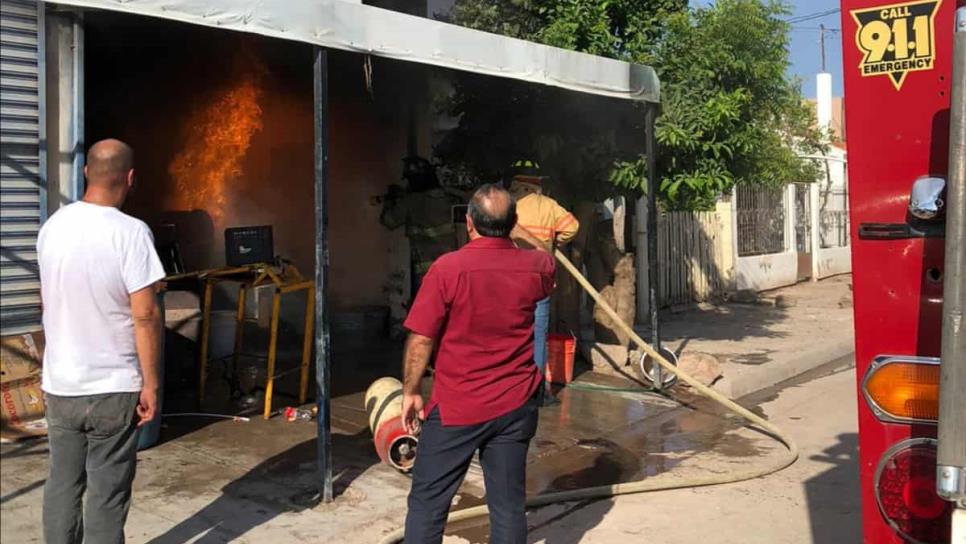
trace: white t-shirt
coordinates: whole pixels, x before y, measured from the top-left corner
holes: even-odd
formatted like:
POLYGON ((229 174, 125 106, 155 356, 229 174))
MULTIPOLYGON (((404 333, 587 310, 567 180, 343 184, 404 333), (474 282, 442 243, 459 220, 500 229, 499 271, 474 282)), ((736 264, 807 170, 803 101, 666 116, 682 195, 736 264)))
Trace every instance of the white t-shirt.
POLYGON ((143 222, 112 207, 101 206, 80 201, 64 207, 51 216, 41 228, 37 242, 46 344, 41 388, 48 393, 61 396, 76 396, 141 391, 142 379, 135 343, 134 328, 129 295, 162 279, 165 274, 154 247, 151 231, 143 222))

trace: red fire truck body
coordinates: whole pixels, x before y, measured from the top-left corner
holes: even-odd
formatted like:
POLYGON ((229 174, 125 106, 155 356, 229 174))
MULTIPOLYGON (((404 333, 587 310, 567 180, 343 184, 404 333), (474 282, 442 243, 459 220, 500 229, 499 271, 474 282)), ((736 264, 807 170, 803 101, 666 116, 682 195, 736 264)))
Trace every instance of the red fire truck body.
MULTIPOLYGON (((944 240, 941 217, 923 220, 910 216, 909 205, 914 183, 921 178, 946 178, 949 152, 950 102, 954 23, 958 0, 921 0, 902 2, 875 0, 841 0, 847 139, 859 425, 859 448, 863 533, 865 544, 949 542, 951 504, 935 495, 935 422, 926 414, 895 414, 869 390, 876 371, 887 368, 897 376, 902 366, 937 375, 940 355, 943 293, 944 240)), ((892 394, 893 390, 880 385, 882 394, 892 394)))

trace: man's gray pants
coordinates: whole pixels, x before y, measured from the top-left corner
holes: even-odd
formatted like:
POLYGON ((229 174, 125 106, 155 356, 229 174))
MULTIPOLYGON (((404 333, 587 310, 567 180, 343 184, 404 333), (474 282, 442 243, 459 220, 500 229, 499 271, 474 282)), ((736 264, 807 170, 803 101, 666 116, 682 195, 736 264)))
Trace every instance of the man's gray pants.
POLYGON ((131 485, 134 477, 138 436, 135 414, 139 393, 113 393, 109 394, 74 397, 46 395, 49 450, 49 472, 44 491, 43 514, 44 539, 47 544, 118 544, 124 542, 124 528, 131 500, 131 485))

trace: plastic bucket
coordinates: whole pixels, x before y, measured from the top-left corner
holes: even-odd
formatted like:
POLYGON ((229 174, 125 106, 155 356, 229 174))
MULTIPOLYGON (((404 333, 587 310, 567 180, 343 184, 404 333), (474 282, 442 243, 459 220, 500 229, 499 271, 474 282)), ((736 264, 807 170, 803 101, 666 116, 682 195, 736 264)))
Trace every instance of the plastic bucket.
POLYGON ((576 348, 576 337, 570 334, 550 334, 548 337, 548 353, 546 371, 545 377, 548 382, 556 384, 565 385, 569 383, 573 380, 573 372, 576 348))

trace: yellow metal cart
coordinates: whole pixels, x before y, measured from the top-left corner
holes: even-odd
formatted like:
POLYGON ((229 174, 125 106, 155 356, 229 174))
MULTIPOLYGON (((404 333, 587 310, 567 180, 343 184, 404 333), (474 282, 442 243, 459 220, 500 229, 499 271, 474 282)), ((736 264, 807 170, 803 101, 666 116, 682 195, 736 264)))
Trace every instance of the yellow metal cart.
POLYGON ((288 265, 277 269, 270 264, 258 263, 236 267, 229 267, 205 271, 196 275, 205 282, 202 306, 202 325, 199 352, 199 403, 204 401, 209 360, 208 347, 210 336, 211 308, 213 289, 218 283, 234 283, 239 284, 234 347, 231 357, 233 366, 237 368, 243 340, 247 291, 266 285, 274 285, 270 325, 270 336, 267 357, 267 371, 263 417, 270 419, 275 379, 285 374, 276 372, 279 319, 283 295, 305 291, 307 295, 305 309, 303 346, 300 367, 299 405, 305 402, 307 394, 314 322, 315 283, 305 279, 294 266, 288 265))

